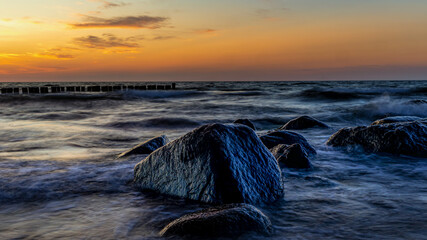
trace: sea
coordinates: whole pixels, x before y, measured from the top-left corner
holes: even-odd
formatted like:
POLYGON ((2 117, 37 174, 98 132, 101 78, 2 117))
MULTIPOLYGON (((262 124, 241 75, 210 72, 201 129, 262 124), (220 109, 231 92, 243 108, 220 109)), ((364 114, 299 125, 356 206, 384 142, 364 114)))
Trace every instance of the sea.
MULTIPOLYGON (((330 81, 290 82, 177 82, 177 90, 159 91, 121 91, 102 93, 68 93, 20 95, 0 94, 0 239, 162 239, 157 233, 169 222, 185 214, 208 207, 209 205, 149 192, 140 192, 132 184, 134 166, 146 156, 117 160, 117 155, 139 143, 162 134, 173 140, 204 124, 217 123, 231 123, 238 118, 247 118, 255 123, 259 135, 278 128, 289 120, 302 115, 312 116, 329 125, 331 129, 310 129, 295 131, 304 136, 317 151, 317 156, 310 158, 314 168, 310 170, 282 169, 285 192, 283 200, 274 203, 257 206, 272 221, 274 232, 268 239, 427 239, 427 159, 378 153, 368 153, 359 148, 344 149, 328 147, 324 144, 332 134, 341 128, 368 125, 375 120, 390 116, 410 116, 427 117, 427 81, 330 81)), ((39 86, 58 84, 62 86, 129 84, 135 83, 98 83, 0 83, 0 87, 39 86)), ((237 239, 267 239, 262 235, 248 233, 237 239)))

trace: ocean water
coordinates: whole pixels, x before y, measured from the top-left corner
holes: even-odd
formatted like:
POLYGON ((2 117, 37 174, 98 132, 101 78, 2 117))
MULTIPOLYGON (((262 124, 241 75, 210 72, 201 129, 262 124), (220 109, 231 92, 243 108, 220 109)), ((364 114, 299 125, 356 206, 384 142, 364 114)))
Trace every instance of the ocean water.
MULTIPOLYGON (((283 201, 258 207, 272 220, 275 234, 270 239, 427 239, 427 159, 381 154, 368 154, 357 148, 349 150, 329 148, 324 144, 334 132, 341 128, 368 124, 381 117, 406 115, 427 117, 427 102, 412 100, 427 100, 427 81, 380 81, 372 82, 221 82, 178 83, 175 91, 140 91, 97 93, 73 93, 34 95, 0 95, 0 239, 161 239, 157 233, 170 221, 184 214, 207 207, 203 204, 150 193, 141 193, 132 186, 133 167, 140 159, 116 159, 117 154, 147 139, 163 134, 175 139, 200 125, 214 122, 229 123, 239 118, 250 118, 261 133, 277 128, 293 118, 302 115, 310 115, 330 125, 331 129, 310 129, 297 132, 305 136, 319 153, 311 160, 315 168, 307 171, 283 169, 285 195, 283 201)), ((265 237, 252 234, 239 237, 241 239, 261 239, 265 237)), ((2 83, 0 87, 18 85, 10 83, 2 83)), ((48 83, 31 83, 30 85, 43 85, 48 83)))

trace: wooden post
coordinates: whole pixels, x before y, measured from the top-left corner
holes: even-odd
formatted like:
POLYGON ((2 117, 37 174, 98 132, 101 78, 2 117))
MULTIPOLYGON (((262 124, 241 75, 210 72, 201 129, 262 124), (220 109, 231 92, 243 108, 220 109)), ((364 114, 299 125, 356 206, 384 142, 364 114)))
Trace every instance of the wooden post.
POLYGON ((49 93, 48 88, 49 87, 40 87, 40 93, 46 94, 44 93, 49 93))

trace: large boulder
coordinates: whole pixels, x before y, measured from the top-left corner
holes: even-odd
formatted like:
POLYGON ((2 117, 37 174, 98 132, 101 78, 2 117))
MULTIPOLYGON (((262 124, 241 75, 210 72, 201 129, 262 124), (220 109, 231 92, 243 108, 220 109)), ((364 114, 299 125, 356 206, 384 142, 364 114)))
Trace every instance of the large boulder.
POLYGON ((412 122, 408 122, 392 123, 379 125, 363 126, 352 128, 343 128, 333 135, 330 138, 327 142, 328 145, 334 146, 338 146, 361 145, 366 150, 372 152, 383 152, 395 154, 400 154, 419 157, 427 157, 427 123, 420 121, 414 121, 412 122))
POLYGON ((280 144, 292 145, 293 144, 297 143, 301 145, 307 154, 311 155, 315 155, 316 151, 308 142, 303 136, 297 133, 289 131, 275 131, 269 133, 265 135, 260 136, 261 141, 263 142, 266 147, 270 149, 280 144))
POLYGON ((236 124, 240 124, 245 125, 249 127, 255 131, 256 129, 255 125, 248 119, 238 119, 232 123, 236 124))
POLYGON ((388 117, 374 121, 371 125, 378 125, 392 123, 405 122, 409 122, 416 121, 422 119, 422 118, 415 116, 395 116, 391 117, 388 117))
POLYGON ((210 208, 186 215, 173 221, 160 231, 160 236, 165 237, 177 235, 180 236, 194 236, 215 238, 220 237, 237 237, 242 234, 250 232, 255 232, 267 235, 271 234, 272 230, 272 225, 268 217, 266 217, 259 209, 247 204, 230 204, 217 207, 210 208))
POLYGON ((284 144, 280 144, 271 149, 270 150, 280 165, 289 168, 295 168, 304 169, 311 168, 310 159, 309 161, 308 155, 299 143, 295 144, 289 145, 284 144))
POLYGON ((209 203, 221 204, 226 203, 246 203, 273 202, 283 197, 283 187, 281 183, 281 173, 277 162, 269 151, 262 143, 253 130, 245 126, 234 124, 229 125, 217 124, 210 124, 198 128, 154 152, 135 166, 134 173, 134 183, 141 189, 150 189, 162 193, 209 203))
POLYGON ((329 126, 322 122, 321 122, 318 120, 309 116, 302 116, 291 120, 281 127, 280 130, 300 130, 304 129, 317 127, 318 128, 329 128, 329 126))
POLYGON ((137 145, 131 149, 128 150, 118 155, 118 158, 124 157, 137 154, 150 154, 159 148, 164 146, 165 145, 169 142, 169 139, 164 135, 157 137, 148 140, 142 143, 137 145))

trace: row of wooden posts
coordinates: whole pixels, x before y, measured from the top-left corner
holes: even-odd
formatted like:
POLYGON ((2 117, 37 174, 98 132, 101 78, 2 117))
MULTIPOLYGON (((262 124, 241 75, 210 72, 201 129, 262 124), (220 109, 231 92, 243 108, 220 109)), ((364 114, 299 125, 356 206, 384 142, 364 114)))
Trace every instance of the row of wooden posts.
POLYGON ((17 87, 1 88, 0 91, 1 94, 44 94, 51 93, 74 92, 106 92, 119 91, 142 90, 172 90, 176 89, 176 83, 170 84, 160 84, 138 85, 103 85, 75 86, 65 86, 49 85, 38 87, 17 87))

